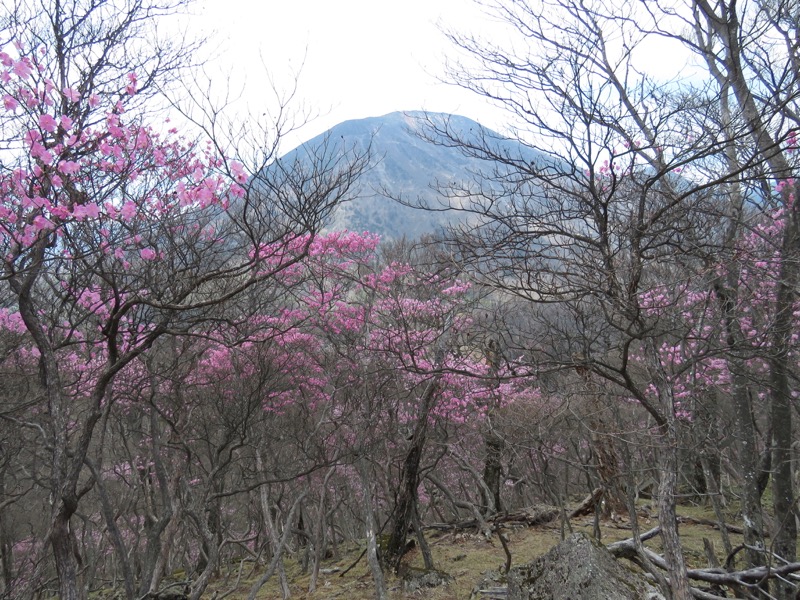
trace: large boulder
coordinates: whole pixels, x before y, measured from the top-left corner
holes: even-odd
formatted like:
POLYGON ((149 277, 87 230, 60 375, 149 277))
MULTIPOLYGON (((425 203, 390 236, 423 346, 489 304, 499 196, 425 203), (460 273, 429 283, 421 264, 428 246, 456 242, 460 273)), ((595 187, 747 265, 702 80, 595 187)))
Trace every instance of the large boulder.
POLYGON ((508 578, 508 600, 664 600, 663 595, 641 575, 632 571, 619 562, 601 545, 584 534, 578 533, 569 537, 532 563, 511 569, 508 578))

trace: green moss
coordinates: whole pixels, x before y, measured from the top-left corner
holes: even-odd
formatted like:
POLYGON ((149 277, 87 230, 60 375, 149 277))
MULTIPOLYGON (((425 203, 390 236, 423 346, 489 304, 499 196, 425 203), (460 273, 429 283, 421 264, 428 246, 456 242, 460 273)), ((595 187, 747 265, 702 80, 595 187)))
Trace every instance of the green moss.
MULTIPOLYGON (((389 598, 393 600, 406 600, 423 597, 430 600, 461 600, 469 597, 484 573, 491 572, 498 586, 506 585, 501 570, 506 560, 503 549, 496 537, 488 541, 482 536, 466 532, 431 532, 427 537, 433 556, 435 566, 455 578, 451 583, 413 593, 404 591, 402 581, 390 574, 386 575, 389 598)), ((310 574, 302 574, 298 561, 287 557, 285 564, 293 598, 304 600, 322 600, 336 598, 351 600, 372 600, 374 594, 370 572, 364 558, 342 578, 336 573, 326 575, 320 574, 316 592, 309 593, 310 574)), ((524 565, 544 554, 560 541, 560 527, 555 524, 503 531, 507 536, 512 558, 512 567, 524 565)), ((702 541, 705 536, 712 541, 719 554, 723 547, 719 531, 707 525, 684 523, 680 526, 681 539, 690 564, 694 567, 707 567, 702 541)), ((323 561, 320 568, 329 569, 337 567, 343 571, 352 565, 364 548, 364 541, 339 545, 340 558, 323 561)), ((630 530, 626 522, 614 523, 607 521, 601 523, 602 544, 630 537, 630 530)), ((250 567, 245 567, 243 579, 238 588, 227 600, 245 600, 250 587, 266 566, 256 569, 252 580, 244 580, 250 572, 250 567)), ((679 515, 714 520, 713 511, 707 507, 686 505, 678 508, 679 515)), ((404 567, 418 573, 424 573, 424 565, 419 549, 414 549, 405 556, 403 563, 404 567)), ((280 598, 280 592, 277 577, 273 577, 258 595, 262 599, 280 598)), ((574 531, 592 535, 592 516, 573 520, 572 525, 574 531)), ((221 594, 229 590, 236 577, 232 575, 226 587, 225 581, 215 582, 207 593, 210 598, 216 589, 221 594)), ((645 530, 657 525, 657 516, 653 513, 650 519, 640 518, 640 529, 645 530)), ((657 537, 647 542, 647 547, 661 552, 661 540, 657 537)), ((732 535, 732 544, 740 543, 741 536, 732 535)), ((385 534, 377 541, 384 544, 389 540, 385 534)), ((731 517, 730 524, 742 524, 731 517)), ((736 512, 737 507, 730 506, 729 510, 736 512)), ((623 560, 623 565, 631 566, 623 560)))

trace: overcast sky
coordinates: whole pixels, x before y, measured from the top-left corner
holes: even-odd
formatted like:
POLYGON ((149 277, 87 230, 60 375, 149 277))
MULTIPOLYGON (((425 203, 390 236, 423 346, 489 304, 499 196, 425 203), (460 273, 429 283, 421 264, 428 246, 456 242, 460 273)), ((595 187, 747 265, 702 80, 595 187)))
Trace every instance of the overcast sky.
MULTIPOLYGON (((280 92, 291 90, 295 75, 299 73, 299 93, 291 106, 304 107, 320 115, 313 122, 288 138, 282 146, 285 151, 345 120, 378 116, 394 111, 425 110, 458 114, 474 119, 491 128, 504 131, 505 115, 474 94, 441 82, 445 57, 454 55, 454 49, 441 31, 441 27, 461 32, 473 32, 490 39, 503 35, 501 26, 485 14, 470 0, 199 0, 191 26, 204 31, 217 30, 210 47, 220 49, 215 53, 217 66, 225 75, 231 73, 240 86, 246 78, 247 98, 251 108, 260 112, 270 94, 268 74, 280 92)), ((686 55, 652 36, 641 50, 640 66, 662 80, 686 73, 686 55)))
POLYGON ((219 46, 218 60, 223 69, 231 68, 238 77, 246 73, 248 96, 252 105, 261 94, 268 94, 264 64, 279 89, 290 89, 293 75, 300 70, 299 98, 294 104, 303 104, 322 115, 300 132, 297 142, 311 137, 344 120, 382 115, 393 111, 421 109, 459 114, 478 120, 488 126, 497 126, 500 120, 496 110, 491 110, 482 99, 461 89, 439 82, 436 77, 442 75, 444 57, 452 49, 437 25, 484 31, 493 24, 468 0, 203 0, 199 6, 201 22, 205 30, 216 29, 215 47, 219 46))

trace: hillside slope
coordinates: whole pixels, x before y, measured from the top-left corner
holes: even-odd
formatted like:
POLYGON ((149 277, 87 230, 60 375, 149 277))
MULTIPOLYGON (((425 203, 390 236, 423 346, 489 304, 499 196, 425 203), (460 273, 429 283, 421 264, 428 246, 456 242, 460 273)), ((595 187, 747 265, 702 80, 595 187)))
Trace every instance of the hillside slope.
POLYGON ((393 198, 401 197, 412 204, 419 201, 435 206, 441 206, 441 197, 436 189, 437 185, 472 180, 474 173, 492 168, 491 164, 474 157, 467 156, 459 149, 445 143, 433 143, 420 136, 419 132, 426 131, 426 119, 447 123, 449 128, 469 137, 485 136, 501 146, 507 153, 536 161, 542 157, 518 143, 507 139, 466 117, 439 113, 395 112, 387 115, 343 122, 288 153, 281 160, 291 161, 311 155, 328 154, 350 150, 362 151, 371 147, 372 167, 360 180, 359 197, 341 206, 334 215, 330 228, 337 230, 368 231, 380 234, 385 239, 414 238, 427 233, 432 233, 463 216, 453 211, 423 211, 398 203, 393 198))

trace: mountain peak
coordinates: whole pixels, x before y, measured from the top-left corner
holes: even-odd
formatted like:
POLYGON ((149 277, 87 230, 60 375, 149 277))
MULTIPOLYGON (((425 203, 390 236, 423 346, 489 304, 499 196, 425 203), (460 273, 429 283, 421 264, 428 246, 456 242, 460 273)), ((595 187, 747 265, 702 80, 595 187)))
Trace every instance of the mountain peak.
POLYGON ((530 152, 518 143, 506 139, 469 118, 457 115, 419 111, 391 112, 382 116, 344 121, 286 154, 281 160, 293 161, 306 156, 318 156, 322 147, 327 155, 349 149, 360 151, 370 148, 373 158, 371 167, 360 179, 358 196, 338 207, 329 228, 335 230, 368 231, 379 234, 383 239, 415 238, 435 232, 461 218, 455 211, 429 211, 411 208, 394 200, 399 197, 411 203, 425 203, 440 207, 442 198, 437 188, 445 184, 472 179, 473 174, 489 168, 488 162, 467 155, 443 137, 440 144, 429 141, 439 139, 432 126, 456 132, 461 136, 492 139, 524 155, 530 152))

